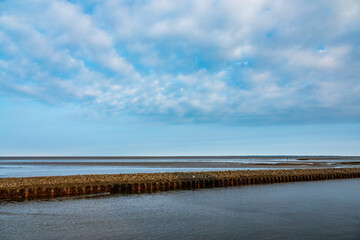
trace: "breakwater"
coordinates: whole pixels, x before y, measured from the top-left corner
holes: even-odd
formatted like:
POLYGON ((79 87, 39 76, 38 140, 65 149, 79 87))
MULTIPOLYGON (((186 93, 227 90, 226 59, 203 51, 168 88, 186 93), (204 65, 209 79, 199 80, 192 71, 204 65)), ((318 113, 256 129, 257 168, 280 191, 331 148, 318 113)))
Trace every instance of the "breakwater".
POLYGON ((161 191, 194 189, 218 187, 224 187, 255 184, 265 184, 304 181, 311 181, 360 177, 360 168, 331 168, 327 169, 303 169, 281 170, 216 171, 206 172, 186 172, 164 173, 113 174, 105 175, 85 175, 45 177, 9 178, 0 178, 0 199, 29 199, 45 197, 70 196, 85 194, 108 193, 141 193, 161 191))

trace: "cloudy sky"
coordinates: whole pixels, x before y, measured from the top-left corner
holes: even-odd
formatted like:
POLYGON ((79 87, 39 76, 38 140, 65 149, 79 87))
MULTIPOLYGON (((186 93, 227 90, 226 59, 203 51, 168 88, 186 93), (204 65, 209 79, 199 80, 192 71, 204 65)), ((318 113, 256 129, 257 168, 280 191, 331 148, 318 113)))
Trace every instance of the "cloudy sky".
POLYGON ((310 154, 360 155, 360 0, 331 1, 236 0, 230 1, 192 0, 102 1, 98 0, 82 1, 30 1, 0 0, 0 155, 227 155, 310 154))

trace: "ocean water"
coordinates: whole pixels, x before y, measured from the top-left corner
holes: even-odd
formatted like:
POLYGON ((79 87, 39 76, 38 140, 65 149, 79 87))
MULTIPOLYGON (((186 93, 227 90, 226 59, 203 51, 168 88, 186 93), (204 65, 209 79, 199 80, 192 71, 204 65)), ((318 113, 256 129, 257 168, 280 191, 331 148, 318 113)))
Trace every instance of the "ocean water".
POLYGON ((0 239, 4 240, 31 239, 341 239, 360 239, 360 179, 343 179, 336 180, 243 186, 236 187, 178 191, 136 195, 126 195, 116 194, 112 195, 59 198, 51 200, 40 200, 21 202, 0 202, 0 239))

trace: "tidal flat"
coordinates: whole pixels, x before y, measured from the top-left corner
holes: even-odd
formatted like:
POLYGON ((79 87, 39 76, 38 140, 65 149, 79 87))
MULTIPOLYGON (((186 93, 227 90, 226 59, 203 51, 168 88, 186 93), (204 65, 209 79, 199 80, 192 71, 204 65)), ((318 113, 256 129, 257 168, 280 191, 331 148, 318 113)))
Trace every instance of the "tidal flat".
POLYGON ((59 176, 72 175, 107 174, 159 173, 164 172, 186 172, 240 170, 256 170, 279 169, 298 169, 331 168, 351 168, 360 166, 360 157, 356 156, 341 157, 337 156, 251 156, 214 156, 164 157, 157 156, 149 157, 95 157, 91 156, 79 157, 71 157, 0 157, 0 178, 15 177, 59 176))

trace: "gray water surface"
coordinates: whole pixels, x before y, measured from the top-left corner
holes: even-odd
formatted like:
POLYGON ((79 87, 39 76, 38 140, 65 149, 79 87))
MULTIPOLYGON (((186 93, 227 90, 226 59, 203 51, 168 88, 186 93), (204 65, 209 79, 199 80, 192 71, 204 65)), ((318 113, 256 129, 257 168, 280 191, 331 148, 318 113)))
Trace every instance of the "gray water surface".
POLYGON ((235 157, 230 159, 218 157, 208 158, 204 157, 200 159, 182 158, 176 158, 128 159, 124 158, 118 159, 71 159, 67 158, 49 159, 12 159, 0 158, 0 178, 15 177, 55 176, 86 174, 112 174, 135 173, 175 172, 210 171, 235 170, 254 170, 277 169, 284 169, 346 167, 360 167, 360 157, 342 157, 332 158, 323 157, 320 159, 299 160, 302 158, 271 157, 267 157, 235 157))
POLYGON ((360 239, 360 179, 344 179, 313 182, 303 182, 266 185, 258 185, 170 192, 136 195, 112 195, 97 197, 58 198, 53 200, 41 200, 22 202, 0 202, 0 239, 153 239, 355 239, 360 239))

